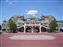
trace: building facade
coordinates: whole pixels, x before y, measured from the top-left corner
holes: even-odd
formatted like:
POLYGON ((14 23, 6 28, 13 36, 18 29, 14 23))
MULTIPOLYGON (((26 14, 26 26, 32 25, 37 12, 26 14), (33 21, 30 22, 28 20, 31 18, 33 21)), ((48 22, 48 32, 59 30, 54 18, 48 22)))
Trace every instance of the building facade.
MULTIPOLYGON (((31 32, 31 33, 34 33, 34 32, 39 32, 40 34, 41 32, 46 32, 49 29, 49 25, 51 21, 54 20, 54 17, 53 16, 43 16, 40 19, 39 18, 35 18, 35 17, 28 18, 26 19, 24 18, 24 16, 14 16, 10 18, 14 21, 16 24, 17 25, 17 28, 20 32, 24 32, 25 34, 26 32, 31 32)), ((8 26, 6 26, 7 25, 7 22, 6 22, 2 24, 2 29, 6 29, 6 30, 9 29, 8 26), (5 26, 3 26, 4 24, 5 26), (3 28, 3 27, 5 27, 5 28, 3 28), (6 28, 7 27, 7 28, 6 28)), ((58 22, 58 26, 60 26, 58 22)), ((63 26, 62 26, 63 29, 63 26)))

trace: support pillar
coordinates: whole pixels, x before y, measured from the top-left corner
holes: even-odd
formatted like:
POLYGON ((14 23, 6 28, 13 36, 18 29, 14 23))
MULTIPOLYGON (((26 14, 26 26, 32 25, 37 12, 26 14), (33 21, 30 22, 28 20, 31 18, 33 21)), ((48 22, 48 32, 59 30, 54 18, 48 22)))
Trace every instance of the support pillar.
POLYGON ((26 31, 26 24, 24 24, 24 34, 26 31))
POLYGON ((60 29, 58 26, 58 31, 59 33, 60 29))
POLYGON ((41 24, 39 28, 40 30, 40 34, 41 32, 41 24))
POLYGON ((33 32, 33 26, 32 28, 32 34, 33 32))
POLYGON ((24 25, 24 32, 25 34, 25 30, 26 30, 24 25))

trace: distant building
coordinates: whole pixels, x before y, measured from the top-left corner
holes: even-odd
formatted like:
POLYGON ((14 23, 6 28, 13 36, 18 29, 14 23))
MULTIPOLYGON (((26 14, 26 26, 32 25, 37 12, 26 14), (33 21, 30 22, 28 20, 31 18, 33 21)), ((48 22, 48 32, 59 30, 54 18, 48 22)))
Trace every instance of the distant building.
POLYGON ((57 21, 58 27, 58 29, 63 31, 63 20, 59 21, 57 21))
POLYGON ((8 25, 8 21, 4 20, 2 24, 2 27, 1 28, 3 31, 7 31, 9 29, 8 25))

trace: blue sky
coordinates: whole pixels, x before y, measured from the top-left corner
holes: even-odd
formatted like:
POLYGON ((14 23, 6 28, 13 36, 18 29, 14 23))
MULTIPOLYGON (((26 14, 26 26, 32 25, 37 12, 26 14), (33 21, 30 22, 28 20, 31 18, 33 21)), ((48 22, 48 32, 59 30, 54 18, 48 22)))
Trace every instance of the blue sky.
POLYGON ((43 15, 47 16, 48 15, 53 16, 58 20, 63 20, 63 1, 61 0, 0 0, 0 22, 1 24, 3 20, 7 20, 13 16, 25 16, 25 18, 28 18, 27 14, 26 16, 27 11, 32 10, 37 10, 38 11, 38 15, 37 13, 36 17, 39 18, 43 15))

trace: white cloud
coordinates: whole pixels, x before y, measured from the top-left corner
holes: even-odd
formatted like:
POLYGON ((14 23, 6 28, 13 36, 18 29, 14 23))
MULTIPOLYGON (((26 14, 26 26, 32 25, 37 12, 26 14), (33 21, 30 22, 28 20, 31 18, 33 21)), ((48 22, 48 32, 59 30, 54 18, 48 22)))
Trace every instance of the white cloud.
POLYGON ((29 10, 26 14, 28 15, 35 16, 38 12, 38 10, 29 10))

